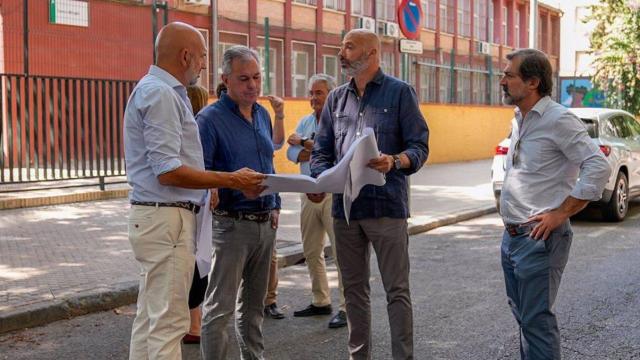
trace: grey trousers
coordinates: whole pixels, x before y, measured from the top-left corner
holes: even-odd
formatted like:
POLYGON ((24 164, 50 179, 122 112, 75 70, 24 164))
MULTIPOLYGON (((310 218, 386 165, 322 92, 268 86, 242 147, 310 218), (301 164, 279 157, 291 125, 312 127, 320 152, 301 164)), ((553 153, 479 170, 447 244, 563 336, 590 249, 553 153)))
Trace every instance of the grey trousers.
POLYGON ((349 332, 348 346, 351 359, 371 359, 371 336, 370 277, 370 250, 372 246, 375 251, 381 276, 387 299, 387 309, 391 334, 392 354, 393 359, 413 359, 413 321, 409 282, 409 265, 407 223, 406 219, 377 218, 373 219, 354 220, 348 225, 344 219, 334 219, 337 255, 343 281, 349 332))
POLYGON ((553 359, 557 360, 561 358, 560 347, 560 337, 556 317, 553 311, 553 307, 559 287, 562 274, 568 259, 573 235, 569 220, 551 233, 546 241, 533 239, 527 234, 511 236, 505 231, 503 237, 501 248, 501 256, 509 305, 520 327, 520 352, 522 360, 553 359))
POLYGON ((240 349, 242 359, 263 359, 264 347, 262 330, 264 301, 266 296, 271 257, 275 241, 276 230, 271 228, 270 221, 260 223, 217 216, 213 218, 213 245, 212 266, 209 276, 209 282, 203 307, 203 315, 201 337, 201 348, 202 358, 206 360, 226 360, 229 338, 227 327, 229 321, 237 310, 237 315, 235 324, 236 334, 240 349))

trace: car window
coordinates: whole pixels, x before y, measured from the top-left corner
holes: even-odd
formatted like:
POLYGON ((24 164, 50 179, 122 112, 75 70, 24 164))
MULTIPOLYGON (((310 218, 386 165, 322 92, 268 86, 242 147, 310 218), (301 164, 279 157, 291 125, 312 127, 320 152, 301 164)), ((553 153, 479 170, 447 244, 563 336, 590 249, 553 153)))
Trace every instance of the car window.
POLYGON ((581 119, 581 120, 585 126, 588 133, 591 138, 596 138, 597 136, 597 132, 596 128, 597 123, 595 120, 591 119, 581 119))
POLYGON ((614 126, 611 121, 613 119, 609 118, 602 121, 601 122, 602 125, 601 128, 603 134, 612 137, 618 137, 616 130, 614 126))
POLYGON ((635 118, 625 115, 624 118, 627 125, 630 129, 632 133, 632 136, 635 137, 640 136, 640 124, 635 118))
POLYGON ((632 130, 628 127, 627 122, 622 115, 617 115, 611 118, 611 123, 612 123, 615 130, 616 136, 620 138, 628 138, 632 137, 632 130))

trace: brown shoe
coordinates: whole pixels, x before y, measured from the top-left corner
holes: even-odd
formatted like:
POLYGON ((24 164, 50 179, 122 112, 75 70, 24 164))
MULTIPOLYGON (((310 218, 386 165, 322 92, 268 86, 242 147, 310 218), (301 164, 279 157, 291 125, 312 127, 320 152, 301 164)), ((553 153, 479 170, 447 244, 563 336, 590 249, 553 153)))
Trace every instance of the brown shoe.
POLYGON ((192 335, 187 333, 183 338, 182 341, 185 344, 200 344, 200 341, 201 337, 197 335, 192 335))

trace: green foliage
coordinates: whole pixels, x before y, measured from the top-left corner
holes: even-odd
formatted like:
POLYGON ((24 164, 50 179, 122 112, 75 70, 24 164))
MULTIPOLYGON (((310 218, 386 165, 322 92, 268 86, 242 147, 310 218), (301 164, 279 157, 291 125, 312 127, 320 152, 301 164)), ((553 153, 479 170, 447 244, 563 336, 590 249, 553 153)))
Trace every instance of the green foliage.
POLYGON ((606 92, 606 106, 624 109, 635 115, 640 114, 640 53, 640 1, 634 0, 600 0, 600 3, 591 7, 592 13, 585 21, 594 20, 595 27, 591 35, 591 50, 594 55, 594 62, 595 72, 592 81, 595 85, 606 92))

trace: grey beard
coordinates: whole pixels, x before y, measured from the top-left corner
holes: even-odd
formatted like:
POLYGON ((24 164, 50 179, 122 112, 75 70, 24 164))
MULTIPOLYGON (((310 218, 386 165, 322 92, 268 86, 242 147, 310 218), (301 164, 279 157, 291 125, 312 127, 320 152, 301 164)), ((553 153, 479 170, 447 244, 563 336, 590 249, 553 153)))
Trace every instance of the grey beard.
POLYGON ((351 63, 348 67, 344 68, 342 68, 342 72, 347 76, 353 77, 357 75, 363 71, 367 66, 367 65, 364 60, 359 60, 351 63))

